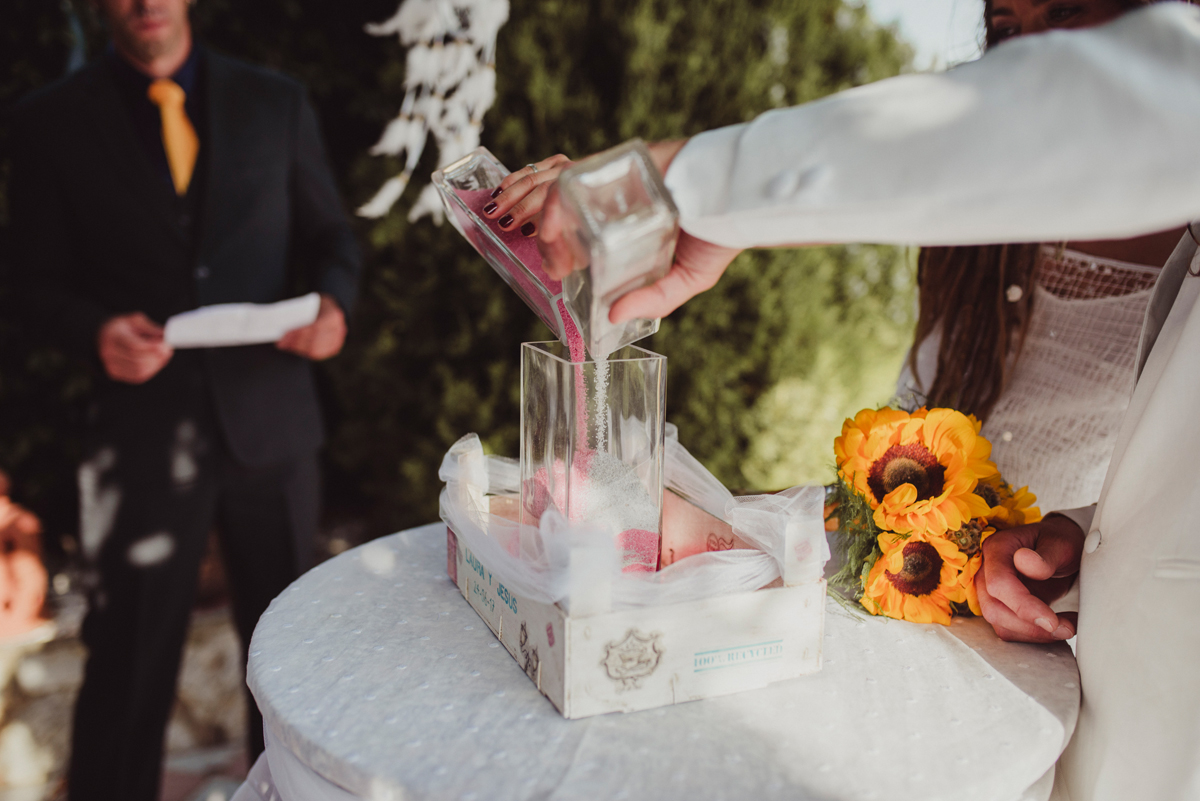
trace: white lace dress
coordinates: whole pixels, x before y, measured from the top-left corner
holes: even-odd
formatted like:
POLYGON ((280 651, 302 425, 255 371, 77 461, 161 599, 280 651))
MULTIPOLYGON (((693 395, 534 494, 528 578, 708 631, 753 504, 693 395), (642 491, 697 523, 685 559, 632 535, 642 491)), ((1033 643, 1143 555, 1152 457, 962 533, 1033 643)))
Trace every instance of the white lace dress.
MULTIPOLYGON (((1043 512, 1080 507, 1096 503, 1135 381, 1136 355, 1143 317, 1159 268, 1100 258, 1044 245, 1027 338, 1008 385, 981 430, 993 444, 992 457, 1010 484, 1029 487, 1043 512)), ((899 380, 898 397, 920 399, 935 377, 940 334, 937 330, 918 346, 918 381, 906 363, 899 380)))

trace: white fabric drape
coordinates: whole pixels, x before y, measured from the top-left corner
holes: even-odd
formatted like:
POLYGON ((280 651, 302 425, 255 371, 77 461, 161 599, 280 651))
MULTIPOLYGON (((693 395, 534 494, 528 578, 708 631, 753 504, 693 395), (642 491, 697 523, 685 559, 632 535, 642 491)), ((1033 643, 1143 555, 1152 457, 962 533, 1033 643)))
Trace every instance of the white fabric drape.
POLYGON ((441 515, 463 544, 490 566, 516 594, 546 604, 569 603, 572 586, 570 543, 593 537, 601 554, 611 557, 611 609, 666 605, 757 589, 782 576, 789 584, 819 581, 830 555, 823 524, 824 487, 799 485, 774 495, 735 497, 674 438, 665 441, 664 485, 704 509, 720 509, 717 516, 729 522, 735 534, 758 548, 695 554, 654 573, 622 573, 608 533, 579 521, 568 522, 555 508, 543 515, 538 526, 524 524, 490 513, 486 493, 512 491, 518 480, 511 459, 484 455, 478 435, 468 434, 454 444, 444 458, 438 474, 447 483, 440 496, 441 515))
POLYGON ((446 575, 445 526, 439 523, 383 538, 340 555, 308 573, 274 601, 256 629, 249 655, 248 682, 266 721, 268 771, 255 770, 247 801, 362 801, 554 799, 564 801, 748 798, 764 801, 831 799, 850 801, 1046 801, 1045 777, 1074 728, 1079 699, 1075 662, 1065 645, 1031 646, 1000 642, 981 619, 959 619, 950 627, 854 616, 828 603, 822 672, 758 690, 636 713, 565 721, 496 640, 446 575))
MULTIPOLYGON (((251 768, 244 782, 230 801, 363 801, 362 796, 356 795, 326 779, 304 763, 275 737, 267 725, 264 729, 265 749, 251 768)), ((385 793, 381 798, 372 798, 368 801, 391 801, 385 793)))
POLYGON ((1046 33, 1005 42, 979 60, 941 74, 906 75, 850 90, 804 106, 769 112, 750 122, 695 136, 673 161, 665 180, 680 210, 683 229, 703 239, 730 246, 751 247, 803 242, 856 242, 946 244, 1080 240, 1122 237, 1175 227, 1200 216, 1200 162, 1193 157, 1200 124, 1200 8, 1168 2, 1131 13, 1101 28, 1046 33))

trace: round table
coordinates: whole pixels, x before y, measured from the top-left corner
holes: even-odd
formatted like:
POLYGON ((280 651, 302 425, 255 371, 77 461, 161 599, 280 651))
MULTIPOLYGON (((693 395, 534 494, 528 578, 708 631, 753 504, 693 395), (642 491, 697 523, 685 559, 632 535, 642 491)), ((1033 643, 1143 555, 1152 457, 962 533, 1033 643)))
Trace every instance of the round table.
POLYGON ((1055 762, 1073 730, 1079 706, 1078 671, 1069 647, 1003 643, 981 619, 956 619, 954 626, 921 625, 851 614, 830 601, 827 611, 824 668, 820 673, 749 692, 630 714, 566 721, 535 688, 446 576, 445 527, 440 523, 400 532, 345 553, 308 572, 272 603, 254 631, 247 680, 264 715, 270 747, 248 781, 242 797, 296 801, 344 799, 557 799, 921 799, 1046 799, 1055 762))

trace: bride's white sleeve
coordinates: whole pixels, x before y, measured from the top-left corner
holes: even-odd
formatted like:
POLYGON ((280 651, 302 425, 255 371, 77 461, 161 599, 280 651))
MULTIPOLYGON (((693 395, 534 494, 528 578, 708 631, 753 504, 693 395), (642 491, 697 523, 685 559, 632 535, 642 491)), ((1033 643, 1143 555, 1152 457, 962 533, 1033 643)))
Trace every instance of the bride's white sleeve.
POLYGON ((825 242, 956 244, 1124 237, 1180 225, 1200 215, 1200 8, 1173 1, 1136 11, 1100 28, 1027 36, 995 47, 984 58, 941 74, 906 75, 850 90, 805 105, 766 113, 750 122, 694 136, 672 163, 666 178, 686 230, 705 240, 738 247, 825 242))

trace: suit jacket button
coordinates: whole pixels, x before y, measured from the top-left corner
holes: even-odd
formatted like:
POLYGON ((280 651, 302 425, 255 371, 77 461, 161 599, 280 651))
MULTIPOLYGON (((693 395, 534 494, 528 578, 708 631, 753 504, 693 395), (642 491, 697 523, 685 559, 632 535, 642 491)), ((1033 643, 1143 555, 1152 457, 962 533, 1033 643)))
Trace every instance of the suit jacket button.
POLYGON ((1102 536, 1100 530, 1097 529, 1090 532, 1085 539, 1083 547, 1085 552, 1089 554, 1094 553, 1100 545, 1102 540, 1102 536))
POLYGON ((210 271, 207 265, 202 264, 197 266, 194 273, 196 279, 201 280, 207 279, 210 275, 210 271))

